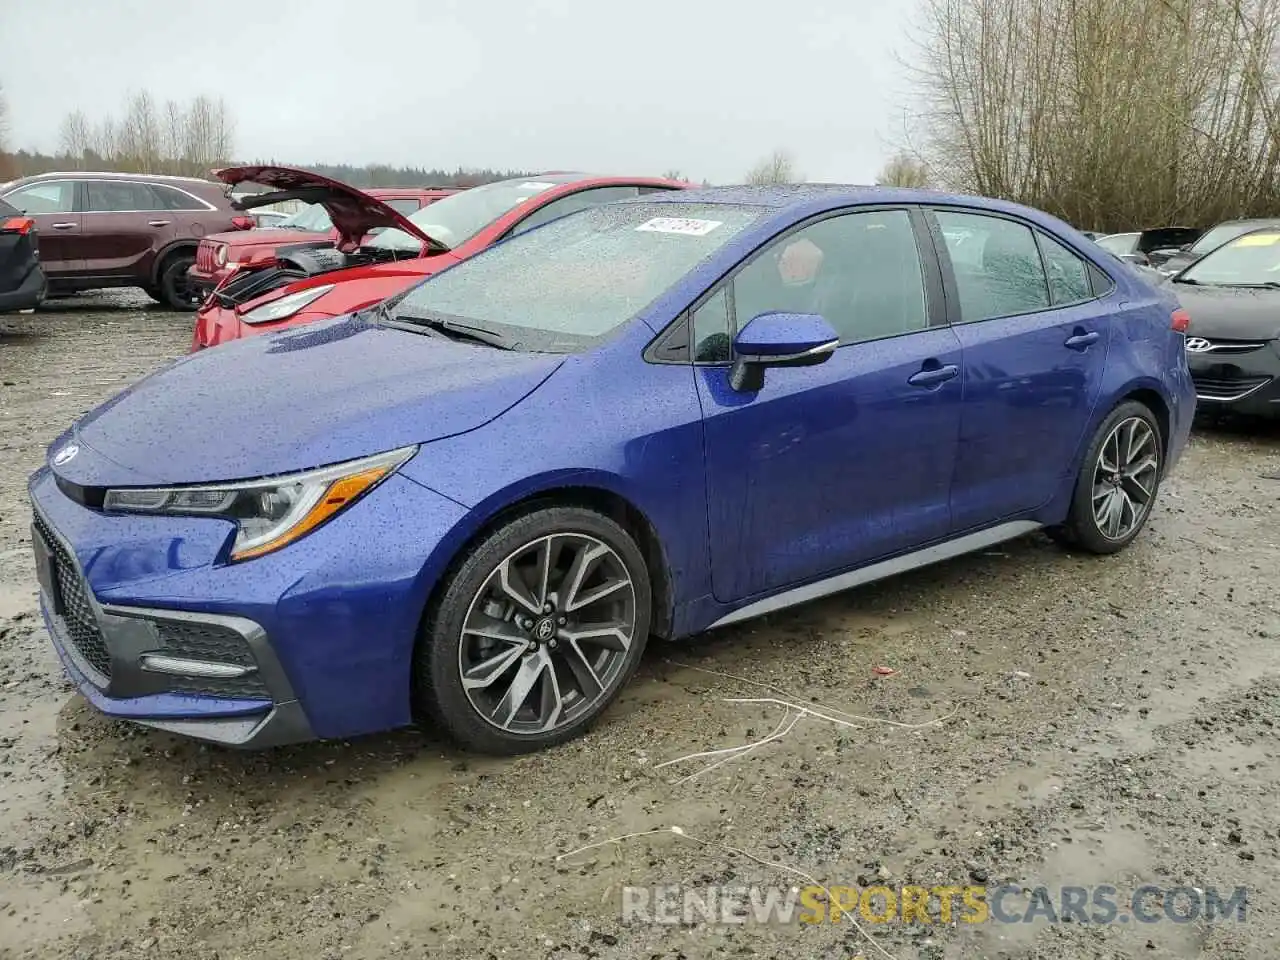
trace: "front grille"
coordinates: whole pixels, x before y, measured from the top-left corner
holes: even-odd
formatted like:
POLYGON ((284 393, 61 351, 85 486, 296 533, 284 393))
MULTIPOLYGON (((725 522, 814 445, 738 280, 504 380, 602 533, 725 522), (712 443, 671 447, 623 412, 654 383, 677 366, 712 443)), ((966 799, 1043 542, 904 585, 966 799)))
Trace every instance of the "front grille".
POLYGON ((268 687, 256 670, 256 661, 249 646, 240 633, 230 628, 211 623, 157 619, 153 621, 166 654, 187 659, 234 664, 255 669, 252 673, 233 678, 187 677, 166 674, 166 684, 172 692, 206 696, 254 699, 272 699, 268 687))
POLYGON ((1208 376, 1193 372, 1192 377, 1198 399, 1213 400, 1228 402, 1241 399, 1270 382, 1272 378, 1264 376, 1208 376))
POLYGON ((216 271, 215 253, 214 246, 210 241, 202 240, 197 247, 196 260, 196 266, 199 271, 207 274, 211 274, 216 271))
POLYGON ((111 658, 87 592, 88 588, 78 571, 69 552, 43 518, 37 513, 34 518, 35 524, 51 551, 55 578, 63 607, 62 621, 67 634, 79 655, 98 675, 90 678, 99 686, 105 687, 111 678, 111 658))

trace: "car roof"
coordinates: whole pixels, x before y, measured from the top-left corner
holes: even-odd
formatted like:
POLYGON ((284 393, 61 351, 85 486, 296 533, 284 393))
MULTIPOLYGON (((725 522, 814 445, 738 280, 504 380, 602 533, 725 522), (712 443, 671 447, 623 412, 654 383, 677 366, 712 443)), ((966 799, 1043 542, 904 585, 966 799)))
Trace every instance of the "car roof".
POLYGON ((145 181, 155 181, 222 186, 212 181, 197 177, 115 171, 93 171, 76 170, 72 171, 50 171, 21 178, 12 182, 13 185, 47 179, 125 179, 145 181))
MULTIPOLYGON (((850 206, 881 204, 910 204, 953 205, 1015 215, 1044 224, 1052 224, 1059 228, 1069 226, 1045 212, 1006 201, 977 196, 922 189, 846 184, 806 183, 787 185, 752 186, 746 185, 696 188, 663 195, 660 202, 678 204, 727 204, 757 206, 781 213, 805 216, 850 206)), ((653 196, 623 202, 654 202, 653 196)))

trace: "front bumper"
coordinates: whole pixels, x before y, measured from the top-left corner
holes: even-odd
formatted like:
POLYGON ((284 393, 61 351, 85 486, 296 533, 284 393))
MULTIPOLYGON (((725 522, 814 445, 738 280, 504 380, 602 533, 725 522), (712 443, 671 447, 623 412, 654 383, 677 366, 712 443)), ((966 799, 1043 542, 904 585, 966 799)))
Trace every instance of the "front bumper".
POLYGON ((244 326, 234 309, 226 309, 210 299, 206 299, 204 305, 197 311, 190 353, 238 339, 243 335, 244 326))
POLYGON ((279 552, 240 563, 224 562, 235 526, 219 519, 106 514, 62 492, 48 467, 35 472, 29 485, 42 612, 64 669, 85 697, 104 714, 204 739, 241 747, 261 747, 309 739, 351 737, 411 723, 411 663, 426 598, 465 535, 466 509, 397 473, 335 518, 279 552))
POLYGON ((1280 417, 1280 340, 1258 341, 1243 341, 1208 338, 1210 348, 1203 352, 1188 352, 1187 361, 1195 385, 1199 409, 1207 410, 1232 410, 1243 414, 1270 417, 1280 417))
POLYGON ((42 615, 64 669, 82 694, 103 714, 231 746, 264 747, 314 739, 312 729, 260 624, 246 618, 148 608, 99 604, 71 548, 37 508, 32 527, 42 615))

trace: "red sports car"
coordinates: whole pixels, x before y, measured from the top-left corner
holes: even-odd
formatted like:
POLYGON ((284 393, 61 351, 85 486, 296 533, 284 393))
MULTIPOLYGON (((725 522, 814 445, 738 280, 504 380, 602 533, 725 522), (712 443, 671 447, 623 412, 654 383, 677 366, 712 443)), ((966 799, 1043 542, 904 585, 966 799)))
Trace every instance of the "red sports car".
MULTIPOLYGON (((340 241, 340 236, 323 205, 311 203, 273 226, 209 235, 201 240, 197 250, 195 263, 188 272, 188 280, 204 296, 236 270, 241 262, 270 251, 286 247, 293 249, 332 247, 340 241)), ((362 191, 408 217, 433 202, 457 192, 457 188, 421 187, 368 188, 362 191)), ((230 186, 251 180, 263 167, 240 167, 221 170, 215 175, 230 186)), ((249 210, 256 210, 261 202, 254 196, 239 204, 249 210)))
POLYGON ((418 211, 407 219, 391 208, 346 185, 304 171, 280 167, 262 167, 252 179, 292 196, 300 196, 324 206, 341 236, 336 249, 304 250, 282 263, 278 253, 268 252, 243 263, 212 293, 197 313, 192 351, 252 335, 355 312, 402 291, 425 278, 508 237, 580 209, 653 192, 689 188, 688 182, 646 177, 603 177, 574 173, 553 173, 492 183, 456 193, 418 211), (376 227, 388 227, 369 239, 363 239, 376 227))

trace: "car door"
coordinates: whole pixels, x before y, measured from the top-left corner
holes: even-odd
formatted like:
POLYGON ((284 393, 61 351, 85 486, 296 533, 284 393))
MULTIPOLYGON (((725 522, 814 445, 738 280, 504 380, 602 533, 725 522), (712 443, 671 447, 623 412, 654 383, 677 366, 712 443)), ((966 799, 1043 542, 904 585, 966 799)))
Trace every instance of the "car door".
POLYGON ((923 220, 906 207, 841 212, 773 239, 699 305, 691 317, 697 385, 703 410, 713 589, 716 599, 727 602, 818 578, 944 537, 950 527, 949 492, 960 426, 960 350, 956 334, 946 326, 938 270, 923 220), (756 315, 775 310, 821 314, 841 335, 841 346, 820 366, 768 370, 759 392, 737 392, 729 384, 731 345, 735 331, 756 315))
POLYGON ((38 233, 38 247, 42 266, 48 276, 55 277, 74 275, 84 270, 83 258, 78 248, 82 218, 75 211, 75 180, 42 180, 19 187, 4 195, 3 199, 12 206, 35 220, 38 233))
POLYGON ((998 215, 953 209, 935 209, 932 215, 951 306, 953 326, 962 346, 964 403, 952 503, 955 532, 983 526, 1043 506, 1076 468, 1075 455, 1099 398, 1112 329, 1109 308, 1096 287, 1111 284, 1102 271, 1058 240, 1022 221, 998 215), (970 232, 963 258, 951 255, 952 236, 962 229, 970 232))
POLYGON ((146 276, 155 253, 176 236, 175 216, 146 183, 128 180, 83 180, 81 205, 82 211, 83 252, 87 276, 107 278, 146 276))

